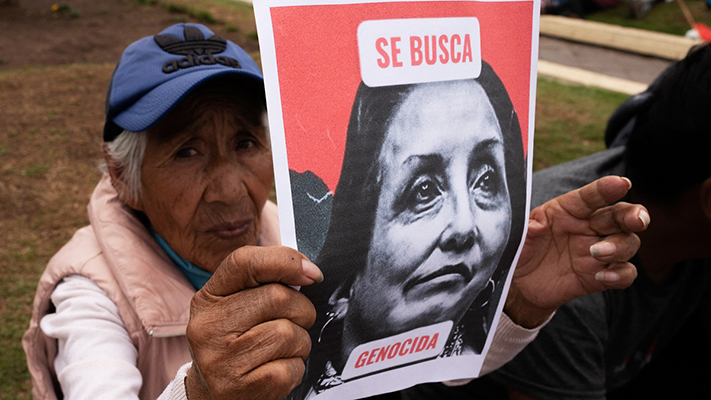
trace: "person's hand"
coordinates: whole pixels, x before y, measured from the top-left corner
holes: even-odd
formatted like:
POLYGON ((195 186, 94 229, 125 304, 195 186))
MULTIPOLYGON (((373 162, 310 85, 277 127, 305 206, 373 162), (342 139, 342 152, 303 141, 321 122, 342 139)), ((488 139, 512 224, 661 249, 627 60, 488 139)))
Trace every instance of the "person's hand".
POLYGON ((649 225, 649 214, 644 206, 622 202, 609 205, 623 197, 631 186, 628 179, 615 176, 607 176, 549 201, 531 211, 528 231, 505 305, 505 312, 517 324, 529 328, 537 326, 548 318, 560 306, 578 297, 608 289, 622 289, 630 285, 637 276, 636 267, 627 261, 637 252, 640 242, 635 232, 643 231, 649 225))
POLYGON ((313 305, 303 294, 287 285, 303 286, 324 280, 320 270, 300 253, 287 247, 255 247, 248 246, 239 249, 228 256, 205 286, 193 296, 187 333, 193 360, 185 382, 188 398, 192 400, 207 399, 282 399, 301 382, 305 370, 304 362, 310 351, 311 343, 307 330, 314 322, 316 315, 313 305))

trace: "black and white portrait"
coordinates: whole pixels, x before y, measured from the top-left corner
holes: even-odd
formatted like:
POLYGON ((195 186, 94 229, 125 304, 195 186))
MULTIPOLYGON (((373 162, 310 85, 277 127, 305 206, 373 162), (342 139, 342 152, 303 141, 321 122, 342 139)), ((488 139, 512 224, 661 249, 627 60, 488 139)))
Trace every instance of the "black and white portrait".
MULTIPOLYGON (((523 235, 526 201, 526 164, 518 119, 504 85, 490 66, 484 61, 479 78, 393 86, 371 87, 361 83, 356 94, 349 121, 344 158, 339 181, 332 199, 322 192, 310 193, 303 187, 319 187, 315 184, 297 185, 299 174, 292 173, 292 188, 295 216, 304 208, 310 213, 296 226, 297 240, 313 236, 310 223, 329 226, 322 243, 308 243, 308 248, 321 249, 317 254, 311 254, 327 278, 323 284, 303 289, 316 306, 318 317, 311 332, 313 347, 304 381, 296 393, 301 397, 309 397, 342 383, 341 374, 349 355, 358 345, 445 321, 452 321, 453 327, 439 358, 481 353, 490 331, 506 278, 523 235)), ((310 181, 319 178, 309 174, 310 181)))

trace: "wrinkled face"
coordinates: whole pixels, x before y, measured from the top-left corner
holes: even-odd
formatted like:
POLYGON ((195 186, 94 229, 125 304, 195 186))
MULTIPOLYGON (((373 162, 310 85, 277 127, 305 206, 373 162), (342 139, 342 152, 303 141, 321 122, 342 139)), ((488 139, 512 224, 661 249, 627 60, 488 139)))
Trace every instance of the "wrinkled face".
POLYGON ((181 257, 212 273, 227 255, 241 246, 255 244, 259 233, 260 213, 269 195, 273 179, 270 144, 262 119, 264 108, 259 102, 242 97, 234 93, 202 92, 185 100, 158 125, 148 130, 148 139, 141 172, 143 196, 136 208, 144 212, 155 230, 181 257))
POLYGON ((456 81, 417 86, 404 100, 395 114, 387 131, 380 157, 382 187, 377 206, 372 239, 365 270, 356 279, 352 288, 348 315, 369 328, 370 340, 392 335, 420 326, 447 320, 459 321, 473 301, 486 285, 496 268, 509 237, 512 213, 505 173, 504 148, 502 134, 493 109, 482 87, 474 81, 456 81))

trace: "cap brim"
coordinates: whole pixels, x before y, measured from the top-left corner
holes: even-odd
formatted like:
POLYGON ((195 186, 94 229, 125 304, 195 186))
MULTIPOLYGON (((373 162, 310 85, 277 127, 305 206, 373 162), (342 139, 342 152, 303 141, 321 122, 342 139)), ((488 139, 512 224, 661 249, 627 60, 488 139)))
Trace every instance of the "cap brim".
POLYGON ((142 97, 132 105, 113 118, 113 122, 120 127, 131 132, 141 132, 151 127, 161 120, 181 102, 189 93, 206 80, 220 76, 231 75, 244 77, 245 79, 263 82, 263 77, 244 70, 226 69, 219 68, 196 71, 191 73, 178 76, 156 87, 142 97))

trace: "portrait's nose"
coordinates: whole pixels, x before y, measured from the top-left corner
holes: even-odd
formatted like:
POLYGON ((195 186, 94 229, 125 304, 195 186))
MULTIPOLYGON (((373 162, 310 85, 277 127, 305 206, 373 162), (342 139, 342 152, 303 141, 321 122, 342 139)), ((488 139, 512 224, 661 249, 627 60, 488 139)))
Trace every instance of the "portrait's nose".
POLYGON ((448 237, 444 238, 440 246, 442 250, 448 252, 461 253, 469 250, 473 247, 474 243, 474 233, 472 229, 468 232, 457 232, 447 236, 448 237))
POLYGON ((448 200, 452 211, 451 219, 442 233, 440 240, 440 247, 443 251, 459 253, 465 252, 469 250, 474 246, 476 238, 476 227, 474 223, 474 215, 469 202, 468 190, 466 188, 459 191, 458 195, 453 194, 448 200))
POLYGON ((242 170, 239 165, 228 160, 220 160, 212 164, 206 173, 208 174, 207 181, 207 185, 204 195, 204 200, 209 203, 216 202, 221 202, 227 204, 233 204, 239 201, 243 198, 247 191, 242 170))

